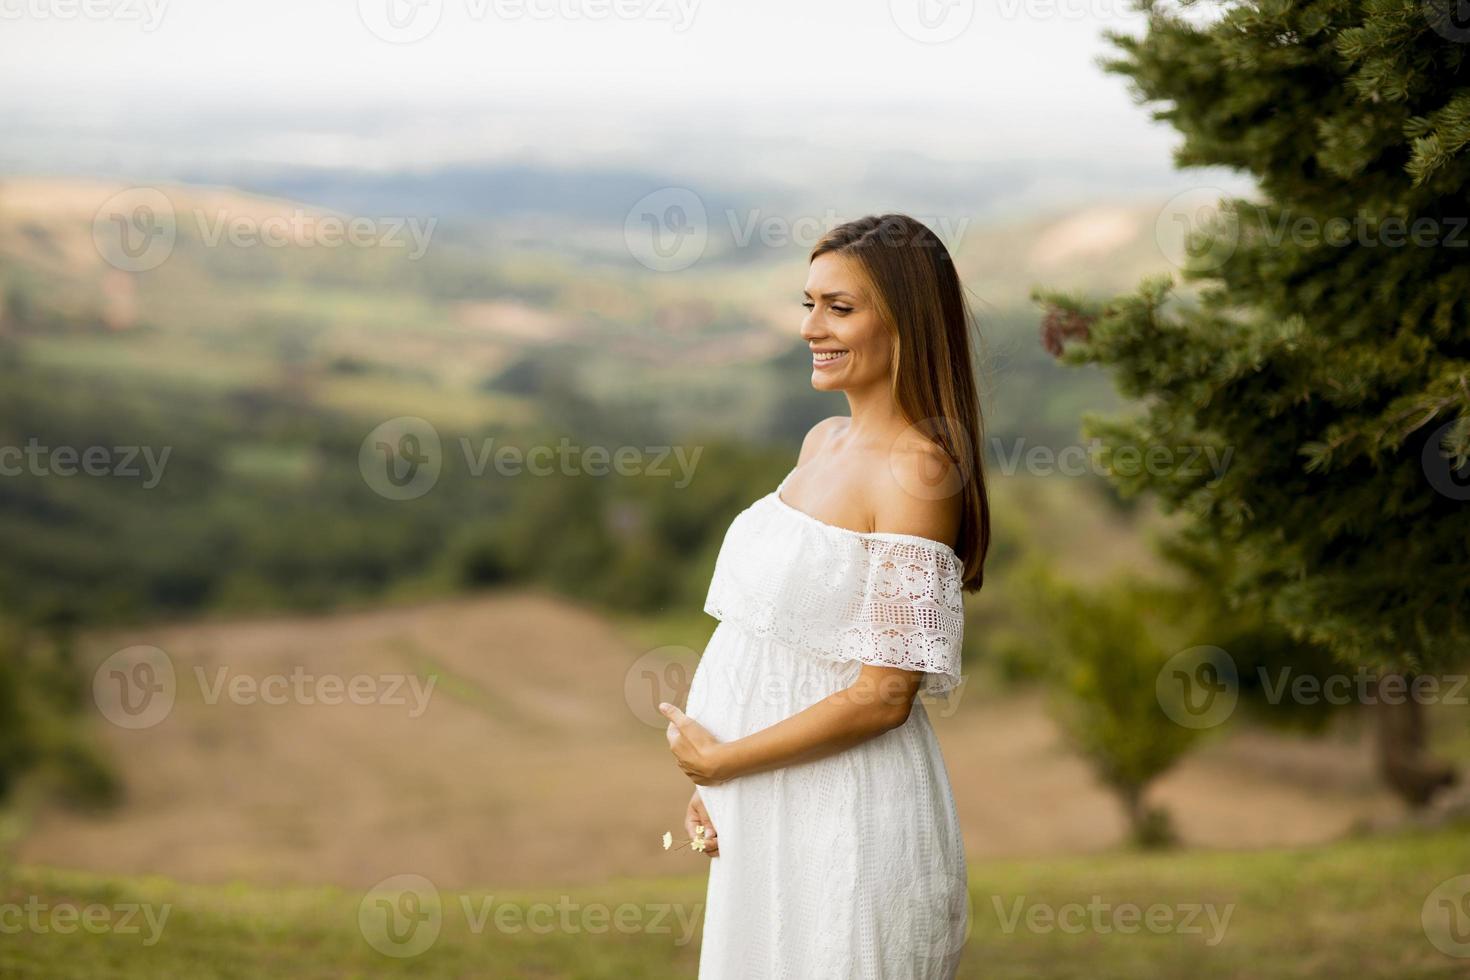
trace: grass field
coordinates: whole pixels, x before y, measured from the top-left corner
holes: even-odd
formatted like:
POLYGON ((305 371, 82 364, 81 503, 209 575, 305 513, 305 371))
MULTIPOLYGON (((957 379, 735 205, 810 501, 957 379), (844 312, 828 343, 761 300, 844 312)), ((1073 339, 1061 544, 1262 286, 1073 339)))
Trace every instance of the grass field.
MULTIPOLYGON (((633 880, 565 891, 445 892, 423 897, 424 931, 400 934, 424 949, 409 956, 385 955, 371 943, 403 953, 414 946, 386 943, 374 895, 334 888, 265 889, 241 885, 188 886, 160 878, 108 877, 21 867, 0 878, 6 935, 0 945, 0 975, 11 977, 351 977, 355 976, 651 978, 692 976, 696 971, 704 880, 696 876, 633 880), (135 904, 151 911, 157 930, 141 912, 130 918, 135 930, 51 931, 68 905, 121 925, 123 912, 135 904), (46 928, 15 927, 24 917, 46 928)), ((1435 886, 1470 869, 1470 833, 1461 830, 1352 841, 1314 848, 1231 853, 1193 852, 1147 856, 1126 853, 1032 861, 973 862, 971 931, 960 976, 991 978, 1346 978, 1460 977, 1470 973, 1470 962, 1437 950, 1420 917, 1435 886)), ((671 866, 699 858, 668 855, 671 866)))

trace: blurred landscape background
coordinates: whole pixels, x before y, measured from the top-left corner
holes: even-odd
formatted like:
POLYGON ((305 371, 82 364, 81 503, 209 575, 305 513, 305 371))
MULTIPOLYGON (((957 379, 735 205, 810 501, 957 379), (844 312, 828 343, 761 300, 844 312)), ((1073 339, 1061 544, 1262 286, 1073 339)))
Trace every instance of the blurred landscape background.
MULTIPOLYGON (((954 786, 975 884, 973 976, 1218 976, 1453 975, 1419 922, 1424 892, 1469 866, 1456 789, 1413 797, 1384 780, 1374 707, 1267 703, 1254 669, 1289 664, 1298 676, 1341 672, 1326 650, 1235 608, 1153 497, 1123 495, 1084 451, 1083 416, 1135 410, 1101 368, 1060 364, 1043 343, 1036 286, 1107 297, 1184 268, 1201 206, 1252 185, 1226 169, 1173 169, 1173 137, 1094 64, 1105 29, 1136 30, 1142 17, 1124 9, 981 11, 959 40, 914 36, 888 8, 702 6, 688 28, 561 17, 490 25, 449 4, 427 36, 407 40, 372 10, 266 3, 252 10, 164 8, 157 23, 21 16, 0 42, 0 446, 14 449, 0 484, 0 891, 12 900, 167 902, 176 923, 155 948, 118 936, 20 935, 0 964, 18 975, 251 975, 276 969, 329 977, 421 968, 440 975, 565 976, 692 975, 698 945, 661 935, 510 935, 459 928, 414 959, 383 955, 357 924, 365 889, 410 873, 451 894, 699 903, 704 858, 660 850, 659 834, 679 827, 690 787, 668 759, 656 703, 681 699, 713 622, 700 608, 728 521, 788 472, 806 429, 846 404, 811 390, 799 305, 807 253, 825 228, 863 214, 899 209, 931 224, 952 250, 977 312, 996 538, 983 593, 967 598, 965 686, 931 707, 954 786), (990 895, 1044 902, 1233 903, 1235 930, 1217 948, 1191 936, 1008 933, 990 895), (1169 655, 1207 645, 1225 648, 1241 666, 1240 710, 1196 730, 1162 718, 1150 684, 1169 655), (1056 623, 1073 615, 1118 646, 1138 625, 1143 704, 1121 706, 1087 687, 1056 623), (257 696, 263 679, 393 679, 394 695, 352 703, 257 696), (172 673, 163 712, 138 718, 127 682, 172 673), (1081 599, 1140 578, 1151 585, 1126 615, 1081 599), (561 460, 540 474, 498 464, 505 449, 561 460), (1127 738, 1099 737, 1087 704, 1105 702, 1127 738)), ((1427 752, 1459 768, 1470 758, 1464 701, 1447 698, 1424 711, 1427 752)))

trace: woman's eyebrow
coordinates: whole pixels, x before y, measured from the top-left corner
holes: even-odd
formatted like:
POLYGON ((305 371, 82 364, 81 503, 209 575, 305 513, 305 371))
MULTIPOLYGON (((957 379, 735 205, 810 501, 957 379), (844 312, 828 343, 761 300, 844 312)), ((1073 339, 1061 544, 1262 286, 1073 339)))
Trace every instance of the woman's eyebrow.
MULTIPOLYGON (((852 299, 857 299, 856 295, 846 291, 838 290, 840 291, 828 292, 821 294, 821 298, 825 300, 830 300, 842 297, 846 297, 852 299)), ((804 290, 803 295, 811 299, 811 294, 804 290)))

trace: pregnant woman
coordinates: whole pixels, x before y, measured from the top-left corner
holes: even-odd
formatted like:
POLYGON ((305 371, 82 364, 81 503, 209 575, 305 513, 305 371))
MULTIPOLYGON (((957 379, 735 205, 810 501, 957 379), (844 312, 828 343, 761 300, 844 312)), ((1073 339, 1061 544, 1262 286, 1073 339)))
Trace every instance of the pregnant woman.
POLYGON ((952 978, 969 923, 966 865, 953 797, 935 736, 919 694, 944 695, 959 682, 963 590, 979 589, 989 534, 989 513, 981 462, 981 423, 969 342, 970 317, 949 252, 929 229, 905 215, 887 215, 850 222, 833 230, 812 251, 801 334, 812 350, 812 386, 846 394, 850 416, 826 419, 807 434, 795 467, 773 491, 738 515, 725 536, 704 609, 719 620, 694 676, 685 712, 665 703, 670 747, 681 770, 697 785, 685 821, 692 838, 704 827, 711 862, 700 968, 701 980, 952 978))

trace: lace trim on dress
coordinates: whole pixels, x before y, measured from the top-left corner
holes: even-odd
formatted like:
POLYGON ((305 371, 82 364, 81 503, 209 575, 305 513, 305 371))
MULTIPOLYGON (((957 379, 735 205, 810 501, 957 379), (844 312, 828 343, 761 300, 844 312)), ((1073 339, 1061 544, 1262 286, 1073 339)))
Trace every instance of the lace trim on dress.
POLYGON ((720 551, 704 608, 708 614, 760 636, 828 659, 897 667, 926 673, 921 692, 941 696, 958 684, 963 621, 960 562, 952 549, 938 542, 910 535, 852 531, 822 522, 780 500, 779 487, 735 518, 720 551))

